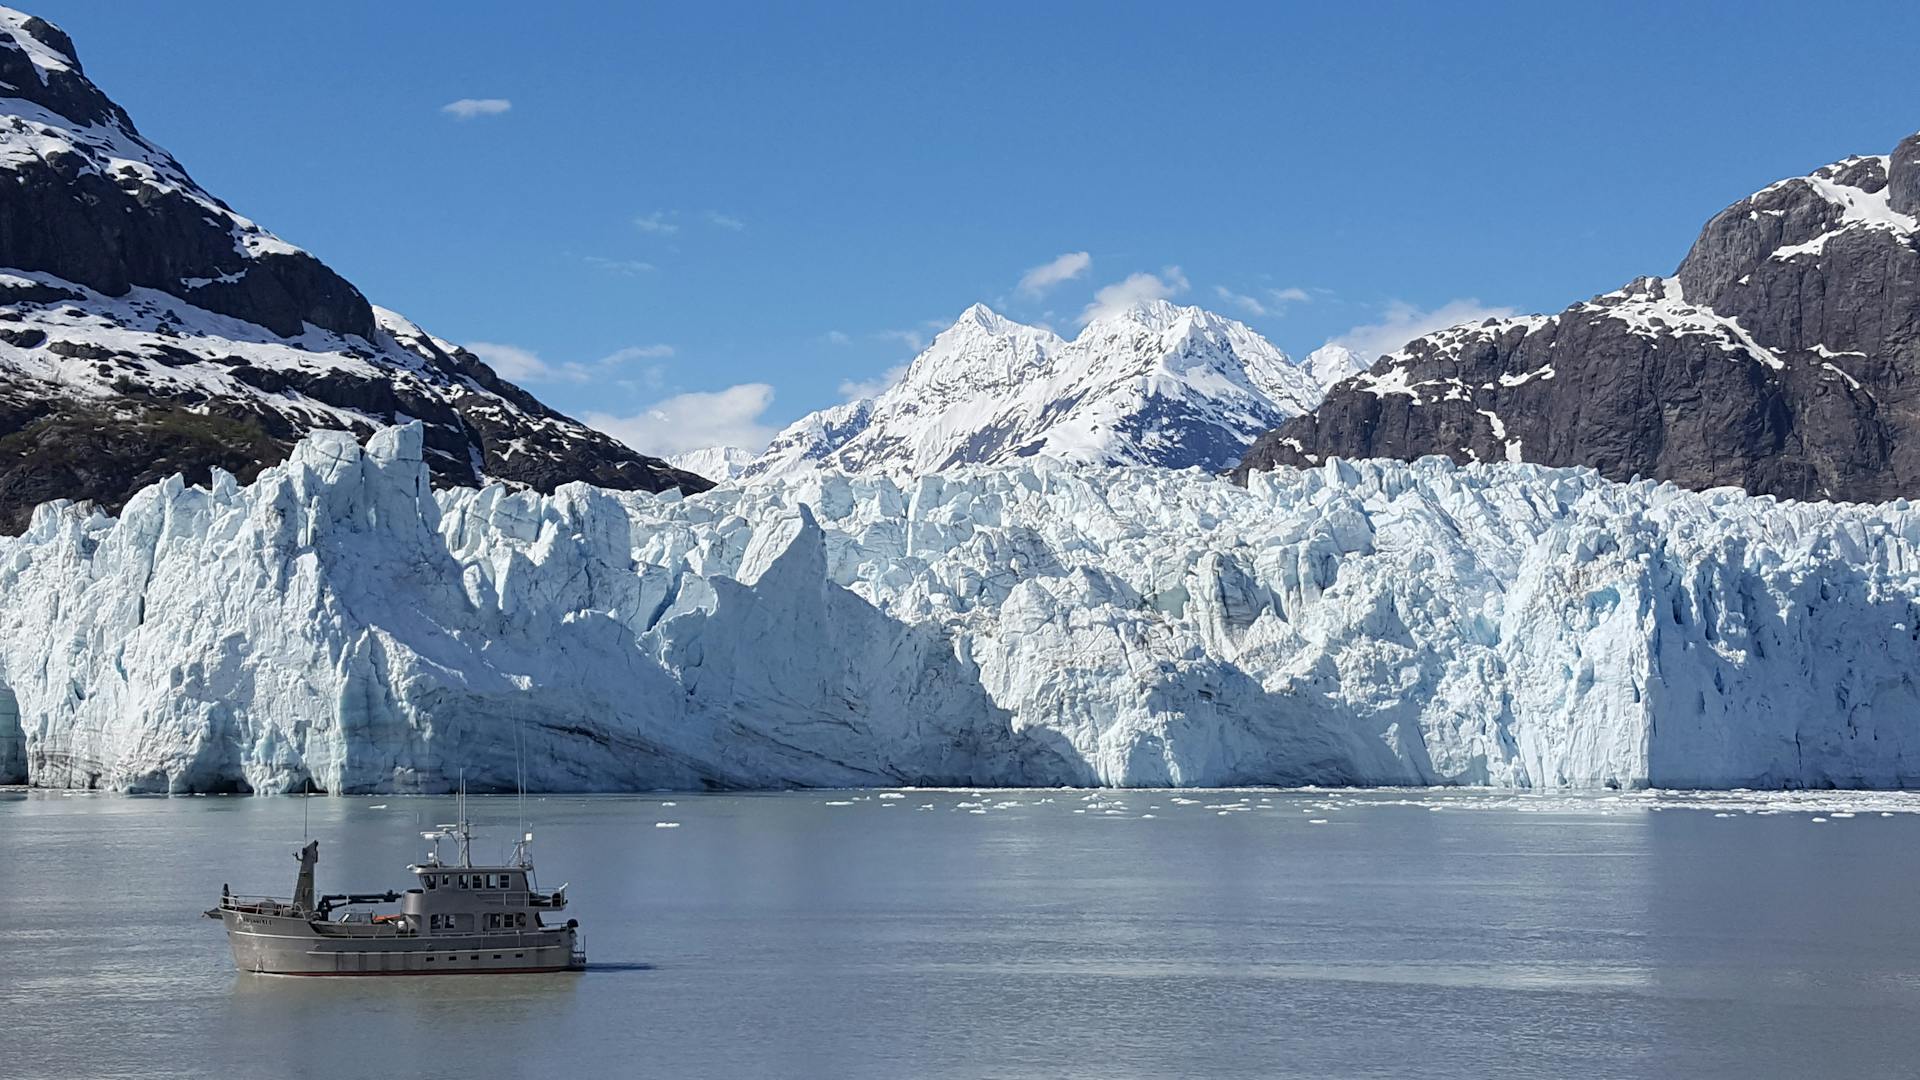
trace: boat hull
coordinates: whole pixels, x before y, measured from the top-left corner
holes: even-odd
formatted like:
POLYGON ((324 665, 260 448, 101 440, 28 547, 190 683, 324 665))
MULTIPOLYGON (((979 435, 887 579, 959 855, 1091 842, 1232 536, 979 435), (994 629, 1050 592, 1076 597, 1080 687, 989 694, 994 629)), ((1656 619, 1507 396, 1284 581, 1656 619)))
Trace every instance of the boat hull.
POLYGON ((586 966, 574 927, 548 927, 526 931, 483 934, 414 935, 378 925, 314 922, 299 918, 223 910, 219 913, 227 932, 236 967, 243 972, 299 976, 349 976, 523 974, 579 971, 586 966))

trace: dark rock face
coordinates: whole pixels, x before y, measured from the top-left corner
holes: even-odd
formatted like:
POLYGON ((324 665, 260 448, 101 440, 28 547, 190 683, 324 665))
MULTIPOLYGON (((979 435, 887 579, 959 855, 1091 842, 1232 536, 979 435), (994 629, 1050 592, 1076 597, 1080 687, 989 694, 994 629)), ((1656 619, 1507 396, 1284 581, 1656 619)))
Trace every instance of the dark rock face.
POLYGON ((555 413, 471 355, 371 306, 358 290, 311 255, 277 239, 199 187, 172 157, 140 136, 128 115, 85 76, 68 36, 43 20, 0 9, 0 292, 0 532, 19 532, 38 502, 56 498, 89 499, 113 511, 140 487, 178 471, 199 482, 218 466, 245 480, 280 461, 305 432, 319 427, 348 428, 365 437, 381 424, 422 420, 436 480, 465 486, 496 478, 547 490, 576 480, 619 489, 699 491, 711 485, 555 413))
POLYGON ((128 115, 85 77, 68 36, 43 20, 31 17, 10 33, 0 23, 0 81, 13 88, 7 115, 0 122, 19 134, 56 129, 68 146, 8 167, 6 199, 0 201, 0 249, 9 267, 47 272, 115 297, 134 284, 172 293, 204 309, 243 318, 288 337, 301 333, 303 322, 345 334, 371 335, 374 327, 370 305, 356 289, 307 253, 276 244, 261 252, 248 251, 250 240, 270 237, 195 185, 175 160, 140 136, 128 115), (23 35, 56 54, 59 67, 37 64, 23 35), (205 280, 189 294, 186 282, 205 280))
POLYGON ((1459 461, 1508 460, 1592 467, 1611 478, 1653 477, 1696 488, 1726 485, 1799 499, 1877 500, 1920 494, 1920 235, 1912 216, 1920 195, 1920 139, 1908 137, 1890 157, 1853 158, 1769 187, 1721 212, 1707 224, 1672 279, 1646 279, 1554 315, 1457 327, 1417 340, 1334 388, 1316 412, 1293 419, 1255 442, 1236 472, 1316 464, 1331 456, 1412 458, 1437 453, 1459 461))

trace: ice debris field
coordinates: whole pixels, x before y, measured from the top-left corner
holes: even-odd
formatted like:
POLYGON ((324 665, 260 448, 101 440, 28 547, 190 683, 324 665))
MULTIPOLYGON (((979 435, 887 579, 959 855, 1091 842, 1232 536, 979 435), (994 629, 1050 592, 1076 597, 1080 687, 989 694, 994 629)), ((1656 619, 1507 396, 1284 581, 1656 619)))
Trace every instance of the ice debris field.
POLYGON ((209 490, 170 480, 138 494, 117 520, 64 503, 41 507, 25 536, 0 540, 0 781, 141 791, 415 792, 512 787, 518 755, 535 790, 956 786, 1484 785, 1499 788, 1896 788, 1920 783, 1920 514, 1914 507, 1794 504, 1532 466, 1333 461, 1312 470, 1256 473, 1245 489, 1196 470, 1068 467, 1043 459, 903 480, 829 472, 682 497, 565 486, 550 497, 506 488, 431 490, 417 425, 383 430, 363 449, 345 434, 317 433, 247 487, 217 473, 209 490))

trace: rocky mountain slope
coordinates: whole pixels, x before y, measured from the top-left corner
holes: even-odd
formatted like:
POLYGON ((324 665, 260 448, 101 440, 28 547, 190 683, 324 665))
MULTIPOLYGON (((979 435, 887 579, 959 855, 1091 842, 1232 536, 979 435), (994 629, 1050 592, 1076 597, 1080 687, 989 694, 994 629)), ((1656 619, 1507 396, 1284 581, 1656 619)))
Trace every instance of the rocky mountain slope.
POLYGON ((422 421, 435 481, 471 485, 493 477, 544 490, 574 479, 627 490, 709 486, 552 411, 466 352, 369 301, 319 260, 243 218, 196 184, 171 156, 140 136, 127 114, 86 77, 68 36, 42 19, 0 8, 0 366, 0 532, 18 532, 36 503, 53 498, 84 498, 115 509, 142 486, 179 470, 203 482, 215 465, 246 479, 282 459, 304 433, 338 427, 365 437, 381 426, 413 418, 422 421))
POLYGON ((749 479, 820 467, 916 475, 967 464, 990 464, 1043 455, 1074 462, 1225 469, 1237 461, 1254 435, 1314 405, 1323 390, 1310 373, 1244 324, 1195 308, 1152 300, 1092 321, 1071 341, 1045 329, 1012 322, 981 304, 970 308, 915 359, 899 382, 878 395, 807 415, 780 433, 765 452, 739 472, 749 479))
POLYGON ((1730 484, 1753 492, 1807 499, 1875 500, 1920 495, 1920 134, 1885 156, 1854 157, 1766 187, 1711 219, 1673 277, 1647 278, 1559 313, 1455 327, 1414 341, 1333 390, 1313 413, 1290 420, 1255 443, 1237 472, 1315 464, 1333 456, 1410 458, 1437 453, 1463 462, 1508 460, 1593 467, 1610 478, 1657 477, 1697 489, 1730 484))
POLYGON ((462 771, 474 787, 511 790, 521 741, 531 787, 547 790, 894 784, 1488 784, 1506 787, 1910 787, 1920 783, 1920 508, 1792 503, 1524 465, 1374 462, 1255 474, 1243 488, 1197 472, 1076 466, 1045 459, 918 478, 823 473, 679 497, 566 486, 550 496, 502 488, 429 490, 419 427, 385 429, 363 450, 344 434, 317 433, 247 487, 218 472, 209 490, 167 481, 135 496, 118 520, 62 503, 41 509, 24 537, 0 540, 0 781, 155 791, 447 791, 462 771))

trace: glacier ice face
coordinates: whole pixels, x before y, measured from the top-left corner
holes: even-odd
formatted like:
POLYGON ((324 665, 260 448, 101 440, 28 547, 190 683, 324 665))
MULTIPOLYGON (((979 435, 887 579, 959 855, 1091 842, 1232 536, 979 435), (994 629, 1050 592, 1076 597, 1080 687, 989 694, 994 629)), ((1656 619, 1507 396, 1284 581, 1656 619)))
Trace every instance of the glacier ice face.
POLYGON ((682 497, 565 486, 549 496, 500 488, 430 490, 417 426, 384 430, 363 450, 344 434, 317 434, 247 487, 217 473, 210 490, 168 481, 139 493, 116 520, 65 504, 43 506, 22 538, 0 541, 0 759, 12 711, 33 784, 140 790, 445 791, 462 769, 475 788, 511 786, 518 743, 533 787, 551 790, 870 784, 1488 784, 1500 786, 1904 786, 1920 780, 1920 513, 1910 506, 1788 505, 1727 490, 1698 493, 1528 465, 1363 462, 1254 475, 1245 489, 1193 470, 1075 468, 1044 460, 899 480, 829 472, 682 497))

